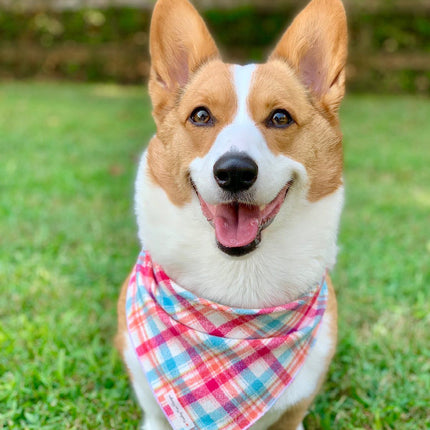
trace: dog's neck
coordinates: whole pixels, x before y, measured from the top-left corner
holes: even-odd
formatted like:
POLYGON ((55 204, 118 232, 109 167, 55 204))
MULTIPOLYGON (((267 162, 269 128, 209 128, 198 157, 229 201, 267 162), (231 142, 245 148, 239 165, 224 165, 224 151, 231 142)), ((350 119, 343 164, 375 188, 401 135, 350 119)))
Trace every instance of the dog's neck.
POLYGON ((310 203, 298 192, 289 196, 290 202, 284 206, 271 226, 263 232, 261 242, 256 250, 243 257, 229 257, 217 248, 214 237, 214 231, 202 214, 196 197, 189 203, 181 207, 175 206, 160 187, 152 183, 146 171, 146 157, 143 155, 136 182, 136 211, 140 239, 144 247, 150 251, 154 260, 161 265, 167 274, 180 285, 197 295, 230 306, 249 308, 260 308, 289 302, 312 289, 320 280, 326 270, 334 266, 337 249, 336 242, 339 219, 343 203, 343 188, 316 202, 310 203))

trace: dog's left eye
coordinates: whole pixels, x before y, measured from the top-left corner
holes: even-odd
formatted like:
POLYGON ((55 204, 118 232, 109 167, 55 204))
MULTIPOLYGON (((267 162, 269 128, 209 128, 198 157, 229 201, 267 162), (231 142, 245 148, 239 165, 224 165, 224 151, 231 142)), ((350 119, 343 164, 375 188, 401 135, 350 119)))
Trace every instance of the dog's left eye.
POLYGON ((284 109, 277 109, 273 111, 272 111, 266 121, 266 127, 282 128, 286 128, 295 122, 289 113, 289 112, 284 109))
POLYGON ((199 107, 195 109, 194 109, 189 118, 191 122, 195 125, 201 126, 212 125, 213 123, 213 118, 210 112, 207 108, 203 107, 199 107))

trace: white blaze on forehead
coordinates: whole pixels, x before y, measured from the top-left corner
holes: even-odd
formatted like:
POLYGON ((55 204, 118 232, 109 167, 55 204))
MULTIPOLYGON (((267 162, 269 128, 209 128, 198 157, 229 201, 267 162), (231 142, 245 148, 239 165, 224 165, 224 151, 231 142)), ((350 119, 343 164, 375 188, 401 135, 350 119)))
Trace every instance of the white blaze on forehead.
POLYGON ((259 128, 251 116, 249 108, 249 100, 252 93, 253 77, 259 66, 253 64, 244 66, 232 65, 232 70, 237 99, 237 111, 231 121, 220 132, 208 153, 203 158, 197 157, 190 164, 191 177, 201 197, 209 204, 215 205, 223 202, 224 194, 216 182, 213 173, 213 168, 218 159, 229 152, 243 152, 258 164, 258 176, 256 182, 249 190, 252 195, 256 205, 265 205, 272 201, 291 179, 301 177, 304 181, 306 177, 304 166, 285 156, 275 154, 271 152, 264 137, 259 128))
POLYGON ((235 120, 234 119, 233 123, 237 122, 252 121, 249 115, 248 108, 248 98, 251 86, 253 74, 256 68, 256 64, 245 65, 247 66, 234 65, 233 70, 234 82, 236 90, 238 104, 238 108, 235 120))

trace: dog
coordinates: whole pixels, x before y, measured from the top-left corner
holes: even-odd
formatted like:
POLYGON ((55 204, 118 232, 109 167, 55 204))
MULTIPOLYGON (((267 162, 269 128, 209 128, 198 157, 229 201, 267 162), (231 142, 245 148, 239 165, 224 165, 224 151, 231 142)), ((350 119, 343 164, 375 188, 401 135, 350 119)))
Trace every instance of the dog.
POLYGON ((345 69, 347 53, 347 29, 345 13, 341 0, 312 0, 296 17, 264 64, 237 65, 225 64, 203 20, 188 0, 158 0, 154 9, 150 32, 151 65, 149 87, 157 130, 140 161, 136 183, 135 204, 139 234, 144 251, 131 275, 126 279, 118 302, 118 329, 116 344, 126 365, 137 398, 144 411, 144 430, 185 429, 303 429, 303 418, 321 386, 335 351, 337 335, 337 308, 335 294, 328 272, 335 265, 337 233, 344 199, 342 138, 338 112, 345 90, 345 69), (248 322, 273 316, 274 308, 285 320, 271 319, 279 327, 260 339, 248 322), (314 315, 300 328, 291 325, 291 308, 300 309, 300 325, 305 315, 314 315), (275 357, 278 346, 288 359, 284 362, 275 357), (140 284, 146 284, 142 299, 140 284), (211 372, 208 383, 204 372, 211 372))

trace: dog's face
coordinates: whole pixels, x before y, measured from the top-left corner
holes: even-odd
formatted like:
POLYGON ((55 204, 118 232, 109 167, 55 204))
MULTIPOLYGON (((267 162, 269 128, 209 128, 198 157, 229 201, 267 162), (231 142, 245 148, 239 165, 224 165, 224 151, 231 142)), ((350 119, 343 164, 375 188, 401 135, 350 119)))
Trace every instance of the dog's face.
MULTIPOLYGON (((337 111, 343 96, 347 38, 345 14, 340 0, 313 0, 288 29, 265 64, 243 66, 224 64, 202 19, 187 0, 158 0, 153 15, 150 39, 152 64, 149 88, 158 132, 150 144, 144 164, 145 174, 138 179, 136 200, 140 231, 144 243, 160 262, 179 274, 190 270, 177 262, 178 254, 191 252, 195 263, 201 258, 217 258, 221 255, 232 260, 275 258, 282 264, 282 258, 273 254, 279 252, 288 255, 284 236, 289 234, 301 254, 299 232, 290 229, 309 229, 301 222, 309 217, 309 225, 320 223, 311 215, 313 204, 328 200, 342 188, 342 146, 337 111), (264 245, 266 241, 278 241, 277 245, 264 245)), ((332 218, 322 228, 336 230, 341 204, 339 196, 332 218)))

